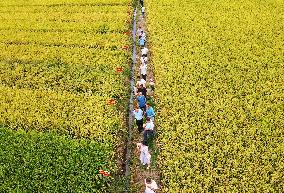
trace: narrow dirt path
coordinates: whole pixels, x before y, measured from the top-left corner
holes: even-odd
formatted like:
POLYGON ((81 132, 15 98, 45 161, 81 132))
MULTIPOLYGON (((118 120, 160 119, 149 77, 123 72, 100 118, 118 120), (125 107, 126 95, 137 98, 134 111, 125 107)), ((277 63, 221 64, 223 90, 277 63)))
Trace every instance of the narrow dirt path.
MULTIPOLYGON (((134 124, 133 132, 133 136, 132 147, 135 149, 133 153, 132 162, 132 175, 131 182, 132 192, 143 193, 145 192, 145 187, 144 180, 148 177, 156 181, 159 187, 161 187, 160 180, 160 174, 158 166, 157 159, 159 151, 156 145, 155 138, 153 144, 149 144, 149 151, 151 155, 151 167, 148 169, 144 166, 141 165, 139 158, 140 153, 135 148, 137 143, 140 143, 143 139, 143 135, 138 133, 136 126, 134 124)), ((147 26, 146 22, 147 18, 143 18, 141 12, 141 6, 142 5, 138 4, 137 15, 137 23, 136 27, 138 28, 140 26, 146 34, 146 46, 149 50, 150 53, 148 57, 147 74, 147 79, 146 84, 149 84, 149 80, 151 79, 155 80, 153 70, 152 72, 153 67, 151 64, 151 48, 149 44, 147 26)), ((135 77, 139 76, 139 70, 141 53, 141 49, 137 45, 137 49, 136 62, 137 64, 135 70, 135 77)), ((149 96, 147 97, 147 101, 152 101, 155 108, 155 97, 154 92, 151 93, 148 91, 149 96)), ((161 190, 156 190, 156 193, 161 193, 161 190)), ((133 44, 137 44, 138 37, 137 40, 133 44)), ((157 131, 157 127, 155 126, 155 130, 157 131)), ((147 6, 146 11, 147 13, 147 6)))

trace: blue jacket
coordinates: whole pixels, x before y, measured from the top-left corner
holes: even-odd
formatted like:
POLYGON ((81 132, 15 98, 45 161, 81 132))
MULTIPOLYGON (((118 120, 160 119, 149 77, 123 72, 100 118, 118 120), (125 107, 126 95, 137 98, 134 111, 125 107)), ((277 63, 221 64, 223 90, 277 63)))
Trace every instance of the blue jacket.
POLYGON ((137 98, 136 99, 139 105, 139 107, 144 107, 146 104, 146 99, 144 95, 140 95, 142 96, 137 96, 137 98))
POLYGON ((146 109, 146 113, 147 117, 151 117, 150 118, 155 116, 155 115, 154 111, 152 107, 148 108, 150 109, 146 109))
POLYGON ((144 46, 145 44, 145 39, 144 38, 140 38, 139 43, 140 46, 144 46))

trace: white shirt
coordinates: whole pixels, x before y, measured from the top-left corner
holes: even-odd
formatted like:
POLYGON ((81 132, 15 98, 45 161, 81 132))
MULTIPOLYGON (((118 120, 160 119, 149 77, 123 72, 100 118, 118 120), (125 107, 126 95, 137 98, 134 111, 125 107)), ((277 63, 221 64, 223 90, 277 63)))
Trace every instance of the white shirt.
POLYGON ((146 83, 146 81, 142 78, 138 81, 137 82, 138 85, 144 84, 143 85, 147 84, 146 83))
POLYGON ((145 12, 145 7, 142 7, 141 10, 143 12, 145 12))
POLYGON ((137 33, 139 35, 141 35, 141 32, 144 30, 142 28, 138 28, 137 33))
MULTIPOLYGON (((147 65, 146 64, 142 65, 144 64, 140 65, 140 70, 141 74, 146 75, 147 73, 147 65)), ((144 80, 144 79, 143 78, 143 80, 144 80)))
POLYGON ((144 47, 141 51, 142 55, 147 55, 149 50, 147 49, 149 48, 144 47))
POLYGON ((145 59, 142 57, 140 57, 141 64, 145 64, 145 59))
POLYGON ((148 62, 148 57, 144 57, 144 61, 146 65, 148 62))
POLYGON ((143 33, 139 34, 141 35, 141 38, 146 39, 146 34, 143 30, 143 33))
POLYGON ((158 189, 157 183, 153 180, 151 180, 151 184, 147 184, 145 179, 145 185, 146 187, 145 192, 148 193, 154 193, 154 190, 158 189))
POLYGON ((151 188, 146 187, 145 192, 146 193, 155 193, 155 191, 150 189, 151 188))
POLYGON ((143 112, 140 108, 137 113, 134 109, 133 112, 134 115, 136 120, 139 120, 143 119, 143 112))
POLYGON ((154 130, 154 122, 153 124, 152 119, 150 122, 146 122, 145 130, 154 130))

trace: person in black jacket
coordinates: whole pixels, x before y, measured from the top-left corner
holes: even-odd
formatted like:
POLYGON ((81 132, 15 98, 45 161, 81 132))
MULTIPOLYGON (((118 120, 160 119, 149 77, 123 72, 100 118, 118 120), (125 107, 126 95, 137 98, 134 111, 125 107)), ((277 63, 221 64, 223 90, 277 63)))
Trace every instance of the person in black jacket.
POLYGON ((143 8, 144 5, 144 0, 140 0, 140 3, 143 8))
POLYGON ((138 91, 137 89, 138 93, 141 92, 143 96, 144 95, 146 99, 147 97, 147 91, 146 86, 145 88, 143 84, 140 84, 138 87, 138 91))

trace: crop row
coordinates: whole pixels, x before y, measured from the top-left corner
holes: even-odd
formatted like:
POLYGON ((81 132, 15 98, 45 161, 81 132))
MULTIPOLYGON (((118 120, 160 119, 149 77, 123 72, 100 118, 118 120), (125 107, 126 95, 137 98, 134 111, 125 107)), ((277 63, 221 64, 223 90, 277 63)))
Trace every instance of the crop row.
MULTIPOLYGON (((13 88, 23 89, 21 88, 29 89, 61 91, 63 90, 74 94, 81 93, 90 93, 94 95, 100 95, 119 96, 123 98, 126 94, 123 92, 124 84, 123 79, 126 74, 124 73, 119 74, 115 71, 115 67, 101 64, 96 66, 86 65, 68 65, 65 63, 57 63, 61 61, 51 61, 47 64, 42 63, 36 64, 6 63, 0 63, 0 80, 2 85, 8 86, 13 88), (120 82, 114 77, 121 78, 120 82), (103 71, 108 74, 104 76, 103 71), (116 89, 116 93, 112 91, 116 89)), ((127 67, 124 64, 123 67, 127 67)))
POLYGON ((99 96, 96 92, 93 96, 88 93, 84 94, 74 94, 64 91, 56 91, 41 89, 36 90, 30 89, 15 89, 10 87, 0 86, 1 93, 0 98, 1 110, 0 108, 1 115, 0 122, 12 128, 20 128, 28 130, 32 129, 40 131, 54 131, 60 134, 64 134, 79 138, 83 137, 90 138, 94 138, 99 141, 111 144, 115 143, 116 139, 116 133, 118 132, 118 128, 122 128, 122 124, 123 114, 115 109, 115 107, 107 106, 108 96, 99 96))
POLYGON ((160 134, 158 140, 160 144, 161 152, 159 160, 165 192, 283 192, 283 167, 284 163, 283 116, 284 109, 283 102, 284 73, 283 69, 283 29, 284 23, 279 13, 284 12, 284 2, 273 0, 262 2, 254 0, 233 2, 225 0, 215 1, 210 0, 202 1, 179 1, 171 0, 164 2, 154 0, 147 2, 148 14, 148 28, 151 38, 152 62, 155 67, 155 77, 157 85, 156 93, 159 99, 157 105, 159 115, 157 119, 160 134))
MULTIPOLYGON (((96 48, 96 47, 106 49, 113 46, 117 45, 118 42, 126 44, 125 36, 122 31, 121 34, 112 33, 104 34, 100 34, 79 32, 61 31, 57 32, 52 30, 47 32, 39 31, 33 32, 35 31, 19 31, 16 33, 8 33, 4 31, 3 35, 1 35, 0 43, 13 44, 35 44, 59 46, 72 46, 72 45, 80 47, 88 47, 88 46, 96 48)), ((122 48, 117 48, 120 49, 122 48)))
POLYGON ((120 1, 114 0, 40 0, 42 1, 35 0, 37 1, 29 0, 25 1, 21 0, 4 0, 2 1, 1 1, 0 5, 4 7, 19 7, 17 8, 26 7, 55 7, 74 6, 84 6, 88 7, 95 6, 102 6, 104 5, 108 7, 120 5, 128 5, 131 3, 127 0, 118 0, 120 1))

